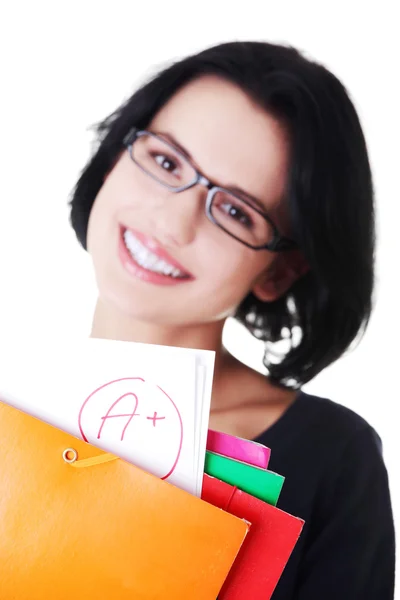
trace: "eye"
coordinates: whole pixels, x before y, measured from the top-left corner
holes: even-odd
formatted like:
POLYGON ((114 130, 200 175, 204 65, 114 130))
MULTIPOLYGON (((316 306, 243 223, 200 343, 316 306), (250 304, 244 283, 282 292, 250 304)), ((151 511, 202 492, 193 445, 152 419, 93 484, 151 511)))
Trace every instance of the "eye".
POLYGON ((253 227, 254 223, 250 215, 240 206, 234 204, 226 200, 220 204, 220 208, 232 219, 249 229, 253 227))
POLYGON ((175 172, 179 167, 176 161, 172 158, 164 154, 158 153, 152 153, 152 157, 153 157, 155 161, 163 170, 173 174, 177 174, 175 172))

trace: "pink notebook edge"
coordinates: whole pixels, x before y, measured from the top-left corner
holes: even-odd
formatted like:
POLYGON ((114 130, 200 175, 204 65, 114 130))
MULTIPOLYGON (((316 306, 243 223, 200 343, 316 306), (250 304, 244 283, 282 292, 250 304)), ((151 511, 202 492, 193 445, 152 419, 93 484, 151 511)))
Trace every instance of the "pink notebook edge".
POLYGON ((269 448, 255 441, 249 440, 214 430, 209 428, 207 438, 207 450, 229 457, 263 469, 267 469, 271 453, 269 448))

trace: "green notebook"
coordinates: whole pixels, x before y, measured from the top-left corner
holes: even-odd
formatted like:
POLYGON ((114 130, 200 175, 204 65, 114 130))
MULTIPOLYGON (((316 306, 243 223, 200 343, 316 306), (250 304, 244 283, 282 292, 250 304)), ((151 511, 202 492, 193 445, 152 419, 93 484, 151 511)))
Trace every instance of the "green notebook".
POLYGON ((205 473, 211 476, 226 482, 266 502, 271 505, 276 506, 285 478, 279 474, 212 452, 206 450, 205 465, 205 473))

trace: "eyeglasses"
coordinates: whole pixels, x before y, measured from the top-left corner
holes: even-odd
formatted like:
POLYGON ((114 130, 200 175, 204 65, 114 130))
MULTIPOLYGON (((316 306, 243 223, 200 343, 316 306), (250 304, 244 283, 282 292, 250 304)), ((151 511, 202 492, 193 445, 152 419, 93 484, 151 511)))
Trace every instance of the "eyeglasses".
POLYGON ((251 199, 244 198, 227 189, 220 187, 212 182, 196 169, 184 155, 172 144, 153 132, 132 128, 123 141, 133 162, 147 175, 172 192, 177 193, 184 191, 198 184, 205 186, 208 190, 205 209, 208 219, 226 233, 246 246, 255 250, 283 251, 297 247, 295 242, 280 235, 277 228, 268 216, 263 211, 256 207, 251 199))

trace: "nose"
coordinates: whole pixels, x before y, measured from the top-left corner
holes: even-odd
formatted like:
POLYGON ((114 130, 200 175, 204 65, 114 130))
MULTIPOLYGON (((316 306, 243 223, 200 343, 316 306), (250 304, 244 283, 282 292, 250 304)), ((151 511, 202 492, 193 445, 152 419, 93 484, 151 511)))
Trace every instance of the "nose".
POLYGON ((197 235, 199 225, 204 216, 205 190, 198 186, 194 187, 179 193, 169 192, 158 205, 157 207, 153 207, 153 211, 151 223, 154 235, 160 243, 172 247, 183 247, 192 243, 197 235))

